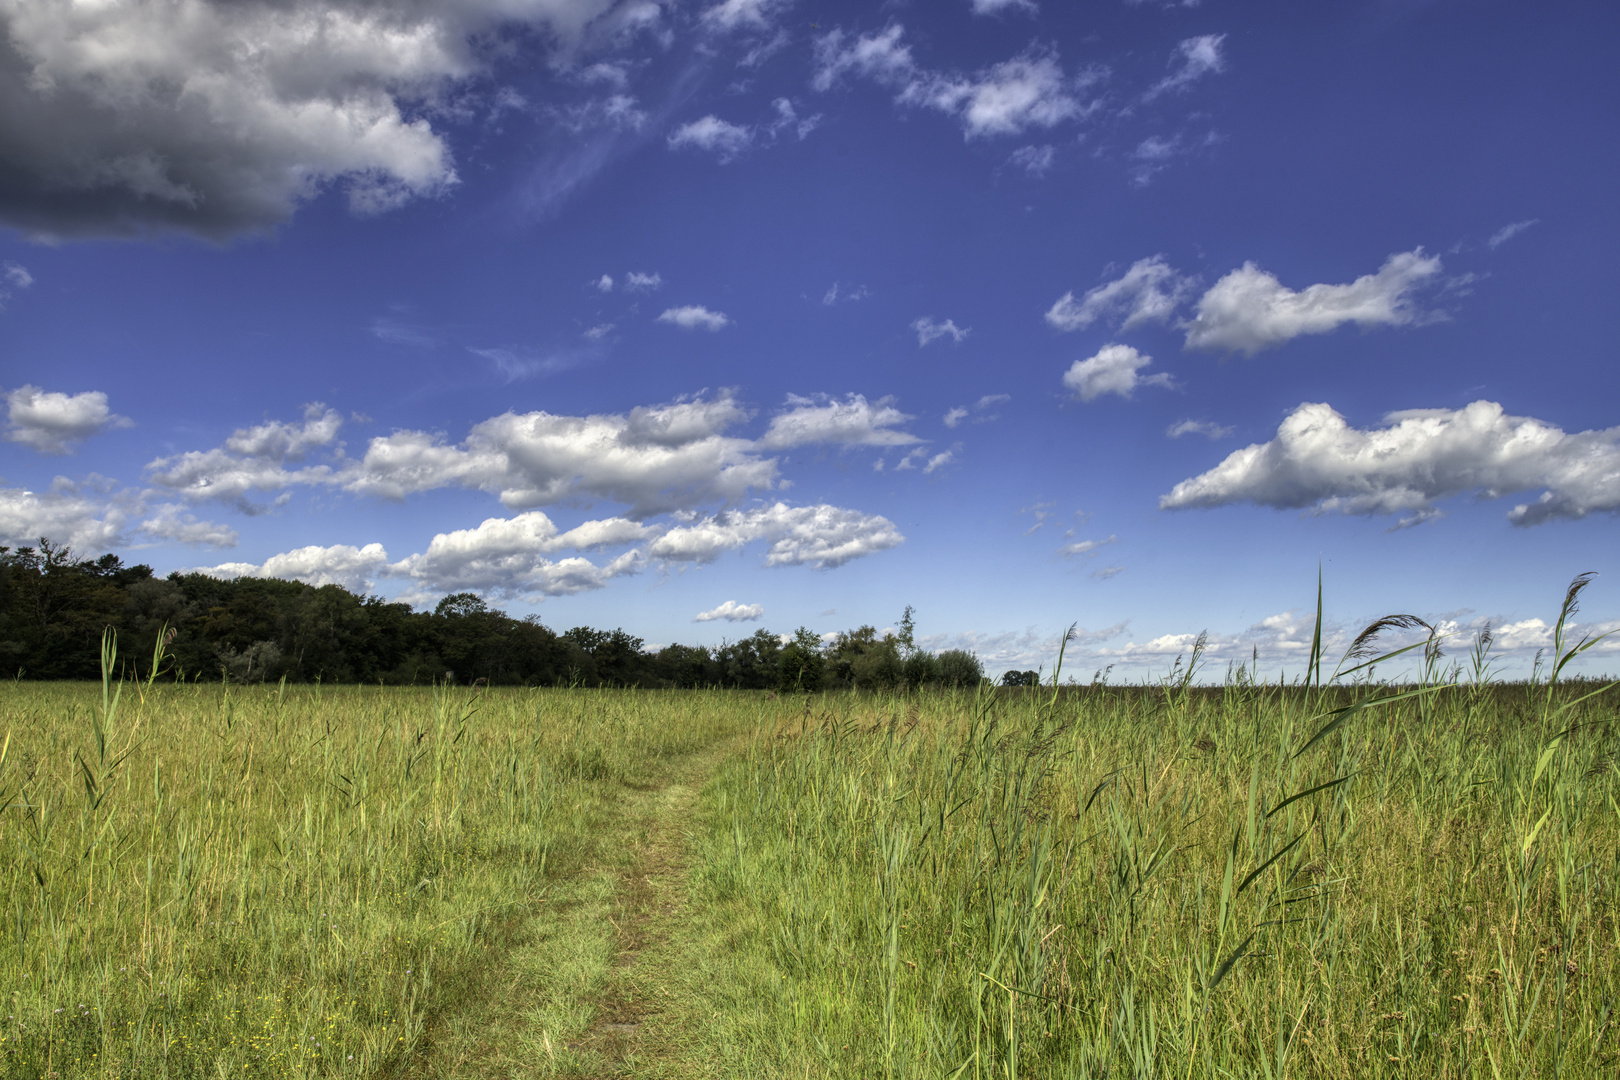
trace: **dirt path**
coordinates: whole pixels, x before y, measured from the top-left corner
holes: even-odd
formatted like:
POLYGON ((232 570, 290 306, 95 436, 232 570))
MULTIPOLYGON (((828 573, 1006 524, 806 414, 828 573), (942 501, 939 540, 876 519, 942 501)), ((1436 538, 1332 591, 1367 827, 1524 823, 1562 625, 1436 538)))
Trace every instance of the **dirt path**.
POLYGON ((702 751, 666 762, 644 785, 614 787, 599 797, 596 828, 579 870, 551 883, 526 925, 511 935, 504 957, 494 958, 479 991, 436 1021, 427 1060, 417 1060, 410 1074, 425 1080, 485 1080, 551 1077, 674 1077, 690 1074, 677 1060, 691 1047, 681 1025, 691 1017, 679 994, 698 944, 688 939, 690 841, 696 826, 700 790, 735 748, 726 740, 702 751))

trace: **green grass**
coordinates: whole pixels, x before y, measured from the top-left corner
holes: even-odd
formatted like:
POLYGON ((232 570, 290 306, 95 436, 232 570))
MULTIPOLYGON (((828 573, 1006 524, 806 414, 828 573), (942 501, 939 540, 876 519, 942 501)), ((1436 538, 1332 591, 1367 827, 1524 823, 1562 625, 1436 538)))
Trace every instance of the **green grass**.
POLYGON ((1620 824, 1615 691, 1559 711, 1587 689, 1548 698, 1545 688, 1441 689, 1358 710, 1351 704, 1410 691, 1371 687, 1338 693, 1234 685, 1221 693, 1105 690, 882 702, 834 701, 763 739, 721 774, 703 870, 712 902, 746 910, 756 931, 739 952, 776 972, 752 1014, 753 1075, 917 1076, 1422 1077, 1613 1076, 1620 1067, 1620 824))
POLYGON ((18 683, 0 695, 0 730, 10 733, 0 773, 0 996, 0 1076, 369 1076, 413 1071, 460 1008, 488 997, 488 973, 531 938, 553 888, 575 891, 618 792, 675 759, 758 723, 761 702, 750 696, 552 690, 486 692, 304 687, 237 689, 159 684, 148 688, 18 683))
MULTIPOLYGON (((1483 651, 1471 682, 1429 649, 1419 684, 1380 685, 1353 655, 1335 678, 1317 651, 1302 683, 1269 687, 1236 670, 1221 689, 1194 686, 1195 659, 1159 687, 1047 689, 889 697, 696 692, 15 684, 0 695, 0 997, 0 1078, 103 1077, 1075 1077, 1574 1077, 1615 1075, 1620 1054, 1620 693, 1582 684, 1492 685, 1483 651)), ((1550 675, 1574 652, 1561 619, 1550 675)))

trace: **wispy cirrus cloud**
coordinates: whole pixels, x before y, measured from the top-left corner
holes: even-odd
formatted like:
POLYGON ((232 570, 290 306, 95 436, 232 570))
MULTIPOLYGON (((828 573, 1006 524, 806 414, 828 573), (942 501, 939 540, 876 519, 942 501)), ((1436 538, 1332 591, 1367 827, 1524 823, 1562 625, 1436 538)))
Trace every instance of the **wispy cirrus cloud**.
POLYGON ((911 329, 917 334, 919 347, 925 347, 934 341, 946 337, 951 338, 953 343, 959 344, 971 334, 971 329, 958 327, 951 318, 940 322, 929 316, 922 316, 912 322, 911 329))
POLYGON ((904 27, 896 22, 879 32, 854 36, 837 27, 815 41, 816 68, 811 86, 826 93, 848 75, 867 79, 894 91, 897 104, 933 109, 956 118, 968 139, 1016 135, 1035 128, 1048 128, 1089 115, 1096 106, 1082 95, 1106 77, 1105 69, 1091 66, 1072 76, 1066 73, 1051 50, 1031 49, 1021 55, 970 74, 930 71, 917 64, 909 45, 903 43, 904 27))

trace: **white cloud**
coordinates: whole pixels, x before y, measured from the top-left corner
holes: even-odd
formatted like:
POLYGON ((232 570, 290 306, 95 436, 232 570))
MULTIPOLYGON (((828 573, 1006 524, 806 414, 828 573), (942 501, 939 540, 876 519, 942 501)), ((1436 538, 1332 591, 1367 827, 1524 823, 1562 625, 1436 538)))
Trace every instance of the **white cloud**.
POLYGON ((15 262, 7 261, 0 265, 0 275, 8 287, 19 289, 25 289, 31 286, 35 280, 30 272, 26 268, 15 262))
POLYGON ((1170 438, 1179 438, 1185 435, 1194 434, 1202 435, 1214 440, 1230 436, 1234 431, 1233 427, 1223 426, 1211 421, 1184 419, 1168 427, 1165 434, 1170 438))
POLYGON ((728 600, 714 608, 700 613, 694 617, 693 622, 705 622, 719 620, 734 622, 756 621, 763 616, 764 608, 759 604, 744 605, 728 600))
POLYGON ((209 567, 196 568, 192 571, 227 579, 245 577, 296 580, 316 587, 333 584, 357 593, 369 592, 374 586, 376 577, 387 569, 388 557, 383 545, 372 543, 359 548, 350 545, 308 546, 272 556, 260 564, 231 562, 209 567))
POLYGON ((867 298, 871 295, 870 291, 866 286, 862 285, 847 289, 842 287, 840 283, 835 281, 823 296, 821 303, 826 306, 831 306, 841 303, 857 302, 867 298))
POLYGON ((89 391, 71 395, 59 392, 48 392, 31 385, 24 385, 5 394, 9 417, 3 438, 43 453, 59 455, 69 453, 83 440, 108 429, 130 426, 131 421, 110 412, 105 392, 89 391))
POLYGON ((1569 434, 1541 420, 1508 415, 1497 402, 1477 401, 1458 410, 1410 410, 1387 415, 1381 428, 1357 430, 1327 404, 1301 404, 1282 422, 1273 440, 1234 452, 1212 470, 1178 484, 1158 502, 1162 509, 1210 507, 1242 502, 1287 509, 1311 509, 1318 513, 1399 514, 1418 520, 1439 515, 1437 501, 1471 492, 1488 499, 1543 488, 1538 499, 1516 506, 1507 517, 1516 525, 1532 525, 1556 518, 1578 519, 1592 512, 1620 510, 1620 427, 1569 434))
POLYGON ((690 305, 665 310, 658 318, 659 322, 669 323, 687 329, 703 329, 713 332, 717 331, 731 324, 731 320, 723 313, 712 311, 702 306, 690 305))
POLYGON ((1111 535, 1104 540, 1088 540, 1075 542, 1065 545, 1059 549, 1059 553, 1066 557, 1085 557, 1093 555, 1098 549, 1118 542, 1117 535, 1111 535))
POLYGON ((895 466, 896 471, 914 470, 917 466, 917 462, 921 461, 927 457, 927 451, 922 447, 917 447, 905 454, 895 466))
POLYGON ((662 287, 663 282, 661 276, 658 272, 647 273, 631 271, 626 275, 625 288, 630 291, 655 291, 662 287))
POLYGON ((1008 164, 1021 169, 1031 176, 1042 177, 1049 171, 1055 161, 1055 148, 1049 144, 1039 146, 1031 145, 1020 147, 1011 154, 1008 160, 1008 164))
POLYGON ((391 317, 382 316, 373 321, 370 331, 374 337, 389 344, 423 348, 433 348, 440 344, 439 338, 431 332, 391 317))
POLYGON ((343 184, 353 211, 371 214, 444 191, 458 181, 450 150, 428 119, 410 116, 481 75, 495 50, 481 48, 506 25, 521 24, 569 50, 614 0, 469 0, 454 4, 380 4, 355 0, 244 0, 225 4, 193 0, 68 4, 51 0, 14 0, 0 9, 0 138, 8 180, 0 221, 48 236, 127 234, 174 228, 217 237, 266 229, 288 219, 299 204, 333 183, 343 184))
POLYGON ((1019 11, 1029 14, 1034 14, 1039 10, 1034 0, 971 0, 973 14, 984 15, 998 15, 1011 11, 1019 11))
POLYGON ((1225 34, 1211 34, 1187 38, 1180 42, 1171 60, 1172 65, 1178 65, 1172 73, 1156 84, 1144 96, 1144 100, 1151 100, 1167 92, 1183 89, 1204 76, 1224 71, 1225 63, 1222 51, 1225 34))
POLYGON ((959 117, 968 138, 1001 135, 1017 135, 1031 128, 1051 128, 1062 122, 1083 117, 1089 109, 1071 92, 1074 87, 1054 58, 1047 55, 1028 55, 1000 63, 971 77, 936 75, 911 82, 899 96, 903 103, 922 104, 959 117))
POLYGON ((506 507, 523 510, 561 502, 606 498, 629 506, 634 518, 715 501, 733 502, 752 489, 771 489, 777 478, 776 460, 759 457, 752 442, 721 434, 748 414, 727 393, 716 397, 634 409, 628 414, 595 414, 579 418, 542 412, 506 413, 475 425, 462 445, 452 446, 425 432, 403 431, 372 439, 363 459, 341 478, 347 490, 392 498, 448 486, 475 488, 497 494, 506 507))
POLYGON ((1501 228, 1488 239, 1487 245, 1490 249, 1494 249, 1521 233, 1538 224, 1540 219, 1530 219, 1509 224, 1501 228))
POLYGON ((600 589, 615 577, 638 572, 642 563, 641 553, 633 549, 600 566, 578 555, 557 560, 549 557, 563 551, 620 546, 644 540, 656 530, 621 517, 588 522, 562 533, 544 512, 532 511, 509 519, 488 518, 475 528, 435 535, 426 550, 387 567, 387 576, 409 578, 422 593, 437 594, 468 591, 506 596, 559 596, 600 589))
POLYGON ((1046 321, 1055 328, 1065 331, 1084 329, 1100 319, 1117 321, 1119 330, 1129 330, 1151 321, 1167 322, 1187 297, 1195 282, 1171 268, 1161 254, 1136 261, 1120 278, 1087 291, 1081 299, 1076 300, 1072 291, 1059 298, 1045 314, 1046 321))
POLYGON ((68 544, 80 552, 103 551, 122 544, 128 515, 124 509, 103 499, 92 499, 70 491, 57 491, 41 494, 18 488, 0 488, 0 543, 21 546, 33 545, 42 537, 68 544))
POLYGON ((968 75, 927 71, 916 64, 908 45, 902 44, 903 26, 894 24, 880 32, 852 39, 838 28, 816 40, 816 71, 811 84, 818 91, 828 91, 848 73, 869 79, 894 91, 897 103, 931 108, 952 116, 962 124, 966 138, 1019 134, 1032 128, 1048 128, 1086 115, 1093 109, 1076 95, 1105 76, 1101 69, 1087 69, 1078 76, 1068 77, 1052 53, 1035 50, 968 75))
POLYGON ((955 461, 955 453, 961 447, 958 445, 931 457, 923 468, 924 474, 929 474, 955 461))
POLYGON ((603 339, 615 329, 615 324, 611 323, 603 323, 592 327, 582 332, 582 336, 591 341, 599 341, 603 339))
POLYGON ((919 437, 895 428, 916 418, 894 408, 889 397, 870 402, 862 395, 850 394, 842 402, 821 397, 809 398, 789 395, 787 409, 773 418, 759 445, 772 450, 817 443, 872 446, 900 446, 920 442, 919 437))
POLYGON ((757 68, 772 56, 784 49, 791 41, 791 37, 785 30, 777 29, 769 38, 759 41, 751 47, 738 62, 738 67, 749 68, 757 68))
POLYGON ((1142 378, 1137 372, 1151 363, 1152 358, 1127 345, 1111 344, 1105 346, 1094 355, 1084 360, 1075 361, 1063 377, 1063 384, 1086 403, 1110 392, 1128 399, 1139 385, 1154 385, 1168 387, 1174 385, 1170 375, 1162 372, 1142 378))
POLYGON ((1122 572, 1127 568, 1123 565, 1113 565, 1098 569, 1090 574, 1091 577, 1098 580, 1108 580, 1122 572))
POLYGON ((615 280, 610 274, 604 274, 593 283, 594 287, 599 291, 603 293, 611 293, 615 287, 615 280))
POLYGON ((629 80, 629 62, 620 60, 596 62, 578 70, 572 77, 582 84, 590 85, 605 83, 619 90, 627 89, 629 80))
POLYGON ((135 531, 153 540, 162 541, 173 541, 190 545, 223 548, 235 547, 239 539, 237 532, 230 527, 206 520, 200 520, 177 504, 165 503, 155 508, 152 516, 137 525, 135 531))
POLYGON ((774 20, 792 4, 793 0, 723 0, 704 11, 701 18, 704 25, 714 30, 726 32, 742 28, 760 31, 771 28, 774 20))
POLYGON ((946 427, 953 428, 957 426, 961 421, 969 416, 969 412, 966 408, 958 407, 953 407, 941 418, 946 427))
POLYGON ((1349 321, 1364 327, 1410 325, 1423 317, 1413 304, 1411 294, 1441 272, 1441 259, 1416 250, 1391 255, 1376 274, 1366 275, 1347 285, 1316 284, 1297 292, 1282 285, 1277 278, 1249 262, 1221 278, 1199 300, 1195 318, 1186 325, 1186 347, 1212 351, 1240 351, 1250 355, 1301 335, 1326 333, 1349 321))
POLYGON ((860 557, 897 546, 905 539, 887 518, 824 504, 794 508, 780 502, 756 509, 725 511, 695 523, 674 528, 648 546, 647 552, 651 557, 677 562, 710 562, 727 552, 761 539, 771 542, 764 565, 810 565, 817 568, 831 568, 860 557))
POLYGON ((639 107, 638 101, 634 96, 620 93, 550 110, 549 114, 572 133, 578 134, 594 129, 626 130, 633 131, 640 130, 648 121, 650 115, 639 107))
POLYGON ((949 336, 957 345, 971 333, 971 328, 958 328, 952 319, 947 319, 942 323, 935 320, 929 315, 914 320, 911 327, 918 335, 919 347, 923 347, 940 338, 949 336))
POLYGON ((716 152, 722 164, 733 160, 753 142, 754 132, 751 127, 733 124, 710 114, 676 129, 667 139, 668 146, 672 149, 691 147, 706 151, 716 152))
POLYGON ((222 499, 242 504, 247 493, 254 490, 280 490, 296 484, 327 484, 335 478, 333 467, 324 464, 298 468, 286 467, 301 463, 310 452, 333 445, 344 421, 337 412, 317 402, 306 405, 302 425, 275 421, 235 431, 221 447, 155 459, 147 465, 153 484, 179 491, 190 498, 222 499))
POLYGON ((1011 394, 996 393, 981 396, 973 406, 977 412, 1011 400, 1011 394))
POLYGON ((776 119, 769 123, 765 129, 768 135, 774 140, 783 130, 792 130, 797 138, 802 141, 821 124, 822 114, 818 113, 808 117, 800 117, 792 101, 784 97, 778 97, 772 103, 777 115, 776 119))

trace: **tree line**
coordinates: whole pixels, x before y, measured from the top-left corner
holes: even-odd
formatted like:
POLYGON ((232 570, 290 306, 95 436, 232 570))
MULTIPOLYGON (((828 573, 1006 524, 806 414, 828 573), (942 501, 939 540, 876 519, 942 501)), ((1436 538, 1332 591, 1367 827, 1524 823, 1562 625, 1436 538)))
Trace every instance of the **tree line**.
MULTIPOLYGON (((973 686, 984 677, 982 664, 972 652, 953 650, 935 654, 915 646, 912 608, 908 607, 897 631, 880 634, 870 625, 841 633, 826 642, 805 627, 788 636, 763 630, 717 647, 672 644, 650 651, 641 639, 620 628, 608 631, 579 626, 558 633, 533 615, 516 619, 467 591, 446 596, 431 613, 331 584, 320 586, 272 578, 221 579, 198 573, 157 576, 147 564, 127 566, 115 554, 81 558, 67 546, 41 538, 37 547, 0 548, 0 675, 25 679, 99 679, 100 645, 106 627, 117 630, 121 657, 150 656, 160 636, 164 641, 165 677, 250 682, 266 681, 415 684, 443 681, 497 685, 641 686, 650 688, 707 687, 808 691, 847 687, 882 690, 930 685, 973 686)), ((142 658, 129 673, 145 676, 142 658)))

